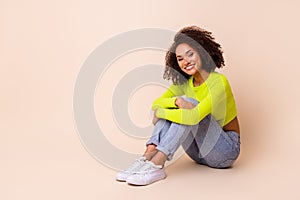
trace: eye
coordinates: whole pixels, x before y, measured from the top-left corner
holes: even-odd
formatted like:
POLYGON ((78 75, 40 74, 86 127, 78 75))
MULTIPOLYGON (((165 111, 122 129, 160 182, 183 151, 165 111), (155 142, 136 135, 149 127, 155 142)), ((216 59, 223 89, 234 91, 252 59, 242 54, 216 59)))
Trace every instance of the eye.
POLYGON ((194 54, 195 53, 191 52, 188 54, 188 57, 192 57, 194 54))
POLYGON ((182 58, 178 58, 177 61, 182 61, 184 59, 182 58))

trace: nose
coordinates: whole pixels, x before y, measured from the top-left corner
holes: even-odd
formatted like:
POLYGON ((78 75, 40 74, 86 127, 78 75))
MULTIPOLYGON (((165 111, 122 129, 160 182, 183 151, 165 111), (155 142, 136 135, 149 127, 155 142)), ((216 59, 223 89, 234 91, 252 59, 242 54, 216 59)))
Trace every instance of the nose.
POLYGON ((186 65, 190 63, 190 61, 188 57, 186 55, 183 59, 184 66, 185 65, 186 65))

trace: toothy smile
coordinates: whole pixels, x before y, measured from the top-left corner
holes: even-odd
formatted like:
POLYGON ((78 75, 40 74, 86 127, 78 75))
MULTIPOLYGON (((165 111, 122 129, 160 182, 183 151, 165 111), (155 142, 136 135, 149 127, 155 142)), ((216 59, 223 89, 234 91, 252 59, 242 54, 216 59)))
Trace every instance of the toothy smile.
POLYGON ((189 65, 184 69, 188 70, 192 70, 190 69, 194 68, 194 65, 192 64, 190 65, 189 65))

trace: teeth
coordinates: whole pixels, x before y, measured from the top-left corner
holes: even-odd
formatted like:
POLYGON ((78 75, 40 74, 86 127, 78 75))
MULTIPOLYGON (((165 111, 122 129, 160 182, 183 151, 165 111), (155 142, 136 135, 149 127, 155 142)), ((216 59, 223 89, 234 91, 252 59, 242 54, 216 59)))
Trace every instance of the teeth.
POLYGON ((194 67, 193 66, 193 65, 191 65, 185 68, 188 70, 189 70, 194 67))

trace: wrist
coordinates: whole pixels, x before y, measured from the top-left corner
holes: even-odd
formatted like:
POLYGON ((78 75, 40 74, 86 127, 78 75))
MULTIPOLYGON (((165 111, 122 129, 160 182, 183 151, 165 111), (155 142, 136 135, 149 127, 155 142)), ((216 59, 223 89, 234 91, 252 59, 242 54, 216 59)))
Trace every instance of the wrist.
POLYGON ((175 98, 174 103, 175 106, 178 107, 179 107, 178 102, 178 98, 175 98))
POLYGON ((185 103, 181 100, 184 100, 180 97, 176 97, 175 102, 176 107, 178 108, 182 108, 182 107, 184 104, 185 103))

